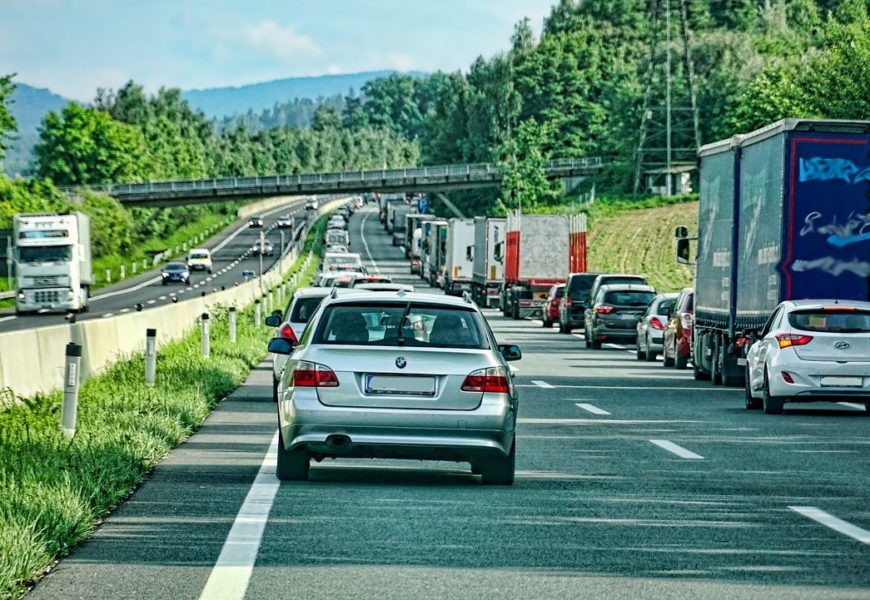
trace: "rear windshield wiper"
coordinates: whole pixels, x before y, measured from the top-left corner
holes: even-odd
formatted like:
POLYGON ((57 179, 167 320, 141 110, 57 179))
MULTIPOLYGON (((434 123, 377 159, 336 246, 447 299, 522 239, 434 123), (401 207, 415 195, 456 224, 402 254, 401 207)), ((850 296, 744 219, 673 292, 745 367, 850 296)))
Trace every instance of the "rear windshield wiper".
POLYGON ((410 311, 411 307, 410 301, 406 306, 401 318, 399 322, 397 336, 397 342, 398 346, 404 346, 405 340, 403 331, 404 327, 404 323, 410 311))

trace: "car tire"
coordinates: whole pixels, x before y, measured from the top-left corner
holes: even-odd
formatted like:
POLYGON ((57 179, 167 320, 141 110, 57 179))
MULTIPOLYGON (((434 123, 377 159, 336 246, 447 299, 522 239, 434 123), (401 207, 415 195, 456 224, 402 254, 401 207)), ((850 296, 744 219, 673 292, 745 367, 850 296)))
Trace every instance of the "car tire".
POLYGON ((771 396, 769 386, 768 374, 765 369, 763 389, 763 399, 762 401, 765 414, 782 414, 784 403, 784 398, 771 396))
POLYGON ((710 374, 702 370, 697 363, 693 360, 693 376, 695 381, 710 380, 710 374))
POLYGON ((641 341, 640 343, 640 338, 636 338, 636 358, 639 362, 645 358, 645 353, 642 348, 641 341))
POLYGON ((745 381, 745 385, 744 389, 745 393, 745 408, 748 410, 754 410, 762 408, 762 400, 753 397, 751 393, 751 385, 748 368, 747 366, 745 381))
POLYGON ((573 332, 573 328, 570 323, 569 323, 565 325, 564 329, 564 333, 569 334, 570 334, 573 332))
POLYGON ((545 328, 551 328, 552 326, 552 322, 545 319, 542 319, 542 327, 545 328))
POLYGON ((309 473, 310 456, 307 450, 303 449, 285 450, 282 434, 279 432, 276 472, 277 478, 282 481, 307 481, 309 473))
POLYGON ((519 308, 518 303, 514 303, 511 310, 511 318, 514 320, 518 320, 520 319, 519 308))
POLYGON ((584 337, 584 343, 586 348, 592 348, 592 344, 591 341, 590 336, 586 335, 584 337))
POLYGON ((669 356, 667 350, 667 344, 663 344, 663 349, 662 353, 663 359, 663 367, 669 368, 674 366, 674 359, 669 356))
POLYGON ((558 327, 558 332, 562 334, 564 334, 566 333, 564 325, 560 319, 558 327))
POLYGON ((688 357, 680 356, 676 341, 675 340, 674 349, 674 366, 676 369, 683 370, 687 368, 688 364, 688 357))
POLYGON ((491 458, 481 462, 480 466, 483 485, 495 485, 508 486, 514 484, 515 474, 515 459, 516 445, 515 438, 512 442, 511 450, 507 457, 491 458))
POLYGON ((272 389, 272 399, 274 403, 278 403, 278 381, 273 378, 272 389))
POLYGON ((714 385, 722 385, 721 371, 719 369, 719 341, 717 337, 712 340, 712 353, 713 353, 711 361, 711 380, 714 385))
POLYGON ((477 475, 481 475, 482 473, 482 469, 480 465, 476 463, 471 463, 471 470, 472 474, 477 475))
POLYGON ((596 338, 594 334, 590 336, 591 340, 591 345, 593 349, 601 349, 602 345, 602 344, 601 340, 596 338))

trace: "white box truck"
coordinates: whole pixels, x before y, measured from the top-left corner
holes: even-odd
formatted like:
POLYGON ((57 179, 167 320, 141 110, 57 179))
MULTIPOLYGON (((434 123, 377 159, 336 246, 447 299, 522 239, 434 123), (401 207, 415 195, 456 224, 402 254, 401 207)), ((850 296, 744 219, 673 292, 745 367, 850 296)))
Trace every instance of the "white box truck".
POLYGON ((447 230, 445 265, 444 276, 442 285, 447 295, 461 296, 464 291, 471 291, 475 234, 474 220, 470 218, 464 219, 455 218, 449 220, 447 230))
POLYGON ((79 212, 64 215, 44 213, 13 215, 13 230, 14 260, 17 277, 16 314, 34 313, 40 311, 59 312, 88 310, 90 287, 93 283, 89 219, 87 215, 79 212))
POLYGON ((491 308, 499 306, 499 291, 503 282, 504 274, 503 256, 506 226, 506 218, 499 218, 475 217, 474 222, 475 231, 474 240, 472 280, 472 297, 479 306, 491 308))

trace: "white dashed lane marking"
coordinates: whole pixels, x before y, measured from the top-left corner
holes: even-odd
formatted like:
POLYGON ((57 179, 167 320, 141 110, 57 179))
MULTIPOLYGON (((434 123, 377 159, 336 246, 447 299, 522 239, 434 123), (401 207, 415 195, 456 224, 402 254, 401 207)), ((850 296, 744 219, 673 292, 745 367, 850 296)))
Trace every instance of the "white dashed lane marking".
POLYGON ((574 403, 577 407, 590 413, 600 415, 611 415, 611 413, 597 407, 591 404, 585 403, 574 403))
POLYGON ((538 380, 532 380, 532 383, 538 387, 546 389, 554 389, 554 386, 553 386, 548 383, 544 381, 538 380))
POLYGON ((854 539, 864 544, 870 544, 870 532, 832 515, 815 507, 807 506, 789 506, 788 508, 802 515, 838 532, 854 539))
POLYGON ((692 460, 703 460, 704 457, 667 440, 658 440, 652 439, 648 440, 655 445, 676 455, 682 458, 692 460))

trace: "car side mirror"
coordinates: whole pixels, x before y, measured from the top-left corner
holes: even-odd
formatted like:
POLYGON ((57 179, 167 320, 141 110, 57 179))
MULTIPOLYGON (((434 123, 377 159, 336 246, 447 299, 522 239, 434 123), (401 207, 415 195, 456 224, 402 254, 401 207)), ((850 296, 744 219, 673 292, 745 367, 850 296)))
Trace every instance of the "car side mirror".
POLYGON ((277 314, 273 314, 265 318, 265 324, 270 327, 278 327, 280 324, 282 319, 280 314, 276 315, 277 314))
POLYGON ((295 345, 292 340, 286 338, 276 337, 271 339, 268 345, 268 351, 275 354, 288 355, 292 354, 295 347, 295 345))
POLYGON ((518 345, 508 344, 499 344, 498 348, 500 352, 506 361, 514 361, 522 359, 522 354, 521 350, 518 345))
POLYGON ((690 257, 690 240, 687 238, 678 238, 676 244, 676 259, 678 263, 687 265, 691 264, 690 257))

